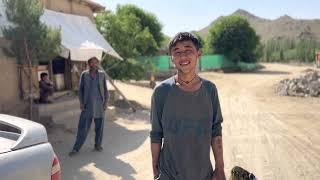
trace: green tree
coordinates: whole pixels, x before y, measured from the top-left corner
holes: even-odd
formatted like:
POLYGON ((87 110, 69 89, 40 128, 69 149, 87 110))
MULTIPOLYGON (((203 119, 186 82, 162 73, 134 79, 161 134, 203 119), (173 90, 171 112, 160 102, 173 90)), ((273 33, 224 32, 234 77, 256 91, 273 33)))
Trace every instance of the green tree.
POLYGON ((206 44, 205 46, 205 40, 199 35, 200 34, 196 32, 192 32, 196 37, 199 41, 200 47, 199 47, 201 51, 201 52, 205 54, 206 53, 205 50, 206 52, 205 48, 206 44))
POLYGON ((29 67, 28 77, 29 81, 29 89, 30 111, 29 118, 33 120, 32 109, 32 105, 33 101, 31 95, 33 91, 32 72, 32 66, 39 63, 41 61, 48 61, 59 54, 60 50, 60 45, 61 39, 59 31, 50 29, 44 24, 39 20, 44 11, 39 0, 3 0, 6 7, 6 14, 8 19, 12 25, 8 27, 1 27, 5 38, 10 41, 10 46, 7 48, 5 48, 5 52, 9 55, 15 57, 18 63, 29 67))
POLYGON ((61 42, 60 31, 51 29, 41 22, 40 18, 43 13, 43 9, 39 0, 3 0, 6 7, 6 14, 8 19, 13 25, 9 27, 1 27, 5 38, 11 42, 9 48, 5 50, 8 54, 14 56, 20 64, 29 64, 28 59, 32 60, 30 61, 31 65, 38 64, 39 61, 46 62, 56 56, 60 53, 60 44, 61 42))
POLYGON ((290 38, 278 37, 280 38, 271 39, 267 41, 264 43, 263 54, 263 61, 270 62, 284 62, 295 61, 309 63, 314 61, 314 59, 315 51, 320 48, 320 43, 314 38, 313 37, 309 38, 290 38))
POLYGON ((317 42, 315 40, 311 39, 302 39, 298 42, 297 47, 297 56, 301 63, 302 62, 313 62, 314 60, 314 52, 317 47, 316 48, 317 42))
POLYGON ((97 15, 96 19, 96 23, 98 28, 102 34, 108 41, 115 50, 125 59, 130 58, 134 58, 140 56, 146 56, 155 54, 161 46, 164 39, 163 33, 161 32, 162 26, 154 15, 143 10, 133 5, 124 5, 117 7, 116 14, 110 11, 106 11, 97 15))
POLYGON ((280 60, 283 61, 284 59, 284 55, 283 50, 280 50, 280 53, 279 57, 280 55, 280 60))
POLYGON ((139 80, 144 78, 146 72, 146 68, 142 65, 137 62, 136 60, 132 59, 128 59, 124 61, 120 61, 116 59, 111 58, 103 61, 102 62, 102 67, 105 69, 109 76, 113 78, 114 79, 128 80, 132 79, 139 80))
POLYGON ((256 62, 258 58, 256 53, 256 49, 259 43, 259 38, 253 28, 249 24, 247 20, 239 16, 235 16, 227 16, 220 19, 211 27, 209 31, 208 42, 208 47, 211 52, 219 54, 223 54, 235 62, 243 61, 241 62, 256 62))
POLYGON ((264 48, 264 44, 260 43, 259 43, 256 48, 254 52, 254 53, 256 56, 257 60, 261 61, 262 58, 264 58, 263 55, 265 46, 264 48))
POLYGON ((164 49, 168 50, 169 42, 170 44, 171 38, 169 36, 165 35, 164 34, 164 38, 161 44, 160 49, 164 49))
POLYGON ((139 8, 133 5, 125 5, 121 6, 118 6, 116 12, 107 11, 100 13, 96 16, 96 23, 99 30, 108 41, 113 48, 126 60, 126 61, 113 63, 115 60, 107 56, 104 60, 105 61, 104 66, 112 78, 121 79, 138 79, 142 78, 141 74, 149 70, 146 66, 136 61, 137 57, 154 55, 163 45, 164 41, 166 40, 162 32, 161 33, 162 26, 158 20, 154 15, 139 8), (107 67, 112 64, 112 69, 107 67))

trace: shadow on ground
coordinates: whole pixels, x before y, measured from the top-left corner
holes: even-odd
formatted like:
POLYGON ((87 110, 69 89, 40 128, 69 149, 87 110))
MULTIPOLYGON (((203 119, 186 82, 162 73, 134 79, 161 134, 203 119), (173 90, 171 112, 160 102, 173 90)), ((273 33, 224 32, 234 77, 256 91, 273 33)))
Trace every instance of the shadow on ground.
MULTIPOLYGON (((277 71, 263 70, 258 70, 260 71, 250 72, 256 74, 271 75, 287 75, 292 73, 285 71, 277 71)), ((249 71, 248 73, 250 73, 249 71)))
MULTIPOLYGON (((49 134, 49 139, 53 146, 56 153, 59 157, 62 169, 62 179, 71 180, 84 180, 105 179, 115 176, 124 180, 132 180, 134 179, 132 175, 136 173, 135 169, 130 164, 119 159, 118 156, 132 151, 140 147, 144 143, 148 136, 149 130, 130 130, 120 125, 113 121, 105 121, 104 136, 103 142, 104 152, 97 152, 93 151, 94 141, 94 124, 92 124, 90 132, 86 141, 79 154, 71 158, 67 155, 72 147, 76 136, 74 132, 60 127, 56 127, 55 130, 51 130, 49 134)), ((137 111, 137 114, 125 113, 117 114, 117 118, 123 118, 134 121, 139 120, 148 122, 147 121, 149 117, 148 111, 137 111)))

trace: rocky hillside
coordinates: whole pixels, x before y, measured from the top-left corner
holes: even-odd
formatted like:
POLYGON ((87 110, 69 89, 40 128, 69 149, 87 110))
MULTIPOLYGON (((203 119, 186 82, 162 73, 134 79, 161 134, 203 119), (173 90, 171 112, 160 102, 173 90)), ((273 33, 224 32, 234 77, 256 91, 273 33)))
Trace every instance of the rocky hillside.
MULTIPOLYGON (((256 16, 244 10, 239 9, 231 15, 238 15, 248 20, 251 26, 255 29, 257 33, 261 38, 262 42, 270 39, 293 38, 306 37, 310 38, 314 38, 320 40, 320 19, 308 20, 299 19, 295 19, 289 16, 285 15, 278 18, 274 20, 266 19, 256 16)), ((202 37, 206 37, 208 33, 209 29, 216 21, 215 20, 208 26, 198 31, 202 37)))

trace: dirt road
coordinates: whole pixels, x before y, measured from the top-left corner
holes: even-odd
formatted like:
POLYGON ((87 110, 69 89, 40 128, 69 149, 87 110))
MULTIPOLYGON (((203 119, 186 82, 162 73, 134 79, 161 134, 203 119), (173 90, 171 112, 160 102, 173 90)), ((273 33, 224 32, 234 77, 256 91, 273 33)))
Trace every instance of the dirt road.
MULTIPOLYGON (((276 64, 268 64, 261 72, 241 74, 235 73, 228 74, 216 73, 201 73, 201 76, 212 81, 217 85, 224 118, 223 128, 225 168, 228 177, 231 169, 235 164, 253 172, 261 180, 320 180, 320 98, 279 97, 274 92, 274 86, 278 81, 295 75, 308 67, 291 66, 276 64)), ((92 152, 94 132, 90 133, 87 141, 80 154, 73 158, 69 158, 67 154, 73 144, 75 134, 60 128, 55 129, 49 136, 62 163, 63 179, 70 180, 75 179, 79 180, 102 179, 146 180, 151 179, 151 163, 148 134, 150 129, 149 120, 149 110, 145 109, 133 114, 121 112, 116 114, 116 121, 106 121, 104 139, 104 145, 105 149, 103 153, 92 152)), ((129 99, 134 100, 150 108, 150 98, 152 90, 125 84, 117 83, 120 89, 126 94, 129 99)))

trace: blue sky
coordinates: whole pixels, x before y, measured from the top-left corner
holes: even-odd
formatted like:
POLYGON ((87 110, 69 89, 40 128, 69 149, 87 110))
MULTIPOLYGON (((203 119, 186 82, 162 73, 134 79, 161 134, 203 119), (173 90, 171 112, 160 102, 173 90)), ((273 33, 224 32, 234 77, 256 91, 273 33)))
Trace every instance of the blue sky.
POLYGON ((118 4, 134 4, 143 9, 156 15, 158 19, 163 25, 163 32, 167 35, 172 36, 180 31, 185 31, 198 30, 208 25, 219 16, 224 15, 228 15, 240 8, 245 10, 257 16, 269 19, 275 19, 285 14, 297 19, 320 19, 320 0, 95 0, 110 10, 115 11, 118 4))

